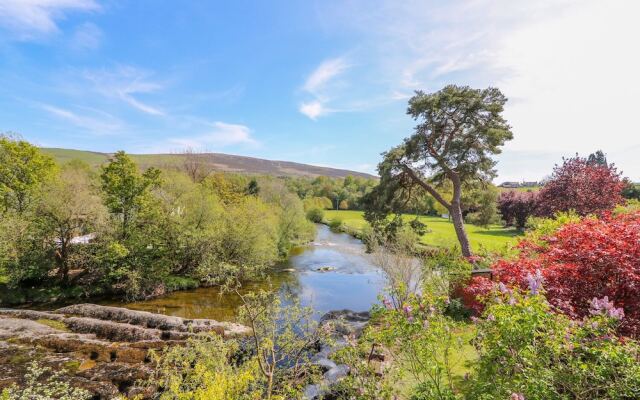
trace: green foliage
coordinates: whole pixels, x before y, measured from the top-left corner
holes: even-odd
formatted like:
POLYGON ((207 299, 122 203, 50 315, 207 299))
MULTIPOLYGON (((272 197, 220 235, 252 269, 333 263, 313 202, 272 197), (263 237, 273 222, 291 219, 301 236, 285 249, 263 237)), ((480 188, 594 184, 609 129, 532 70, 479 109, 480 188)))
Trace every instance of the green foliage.
POLYGON ((468 359, 466 347, 470 346, 463 335, 467 327, 464 323, 455 321, 444 314, 448 298, 443 296, 424 296, 412 295, 407 298, 405 302, 399 305, 391 304, 388 300, 384 301, 385 307, 378 307, 374 313, 374 321, 381 327, 371 333, 375 341, 385 346, 391 353, 393 358, 402 368, 402 372, 408 374, 415 386, 413 399, 452 399, 459 398, 456 394, 456 382, 461 378, 459 372, 463 370, 468 359))
POLYGON ((330 229, 336 232, 340 232, 343 227, 343 223, 342 219, 338 218, 332 218, 329 223, 329 227, 332 228, 330 229))
POLYGON ((31 204, 41 185, 51 177, 55 170, 55 165, 52 158, 44 154, 36 147, 25 141, 6 135, 0 135, 0 205, 4 212, 12 210, 18 213, 24 213, 31 204))
POLYGON ((446 209, 453 220, 456 234, 463 255, 471 256, 471 249, 463 222, 462 197, 464 186, 476 181, 489 182, 495 175, 495 161, 492 157, 501 152, 501 146, 513 137, 510 127, 501 114, 507 100, 497 88, 477 89, 449 85, 437 92, 428 94, 418 90, 410 100, 407 113, 418 122, 412 135, 406 138, 403 143, 383 153, 383 159, 378 166, 380 182, 364 199, 367 219, 376 231, 380 225, 376 221, 384 221, 389 214, 399 214, 405 211, 406 205, 417 192, 430 195, 446 209), (444 197, 451 186, 451 199, 444 197))
POLYGON ((527 238, 540 243, 545 237, 554 233, 563 226, 572 223, 579 222, 581 218, 578 214, 572 211, 567 212, 560 212, 555 214, 554 218, 534 217, 530 217, 527 222, 527 238))
POLYGON ((27 374, 25 376, 25 384, 23 388, 19 388, 15 386, 3 390, 0 394, 0 399, 5 400, 82 400, 91 398, 89 392, 78 388, 72 388, 68 383, 63 380, 61 371, 53 372, 50 368, 39 366, 35 361, 29 365, 27 374))
POLYGON ((326 197, 309 197, 303 199, 303 206, 306 211, 316 208, 322 210, 331 209, 333 208, 332 203, 330 199, 326 197))
POLYGON ((146 384, 155 387, 161 387, 165 389, 158 397, 163 400, 176 400, 180 399, 199 400, 225 400, 229 399, 252 400, 260 398, 262 380, 258 370, 258 365, 255 359, 240 363, 234 362, 233 358, 238 350, 237 343, 230 341, 226 342, 217 335, 208 335, 198 338, 190 338, 184 346, 173 346, 159 354, 155 352, 153 358, 157 365, 154 375, 146 384))
POLYGON ((504 290, 492 296, 496 299, 485 309, 484 318, 478 325, 478 337, 476 341, 479 357, 470 386, 469 397, 480 399, 504 399, 516 393, 527 399, 626 399, 637 398, 640 394, 640 365, 637 361, 640 349, 635 341, 618 339, 614 333, 619 320, 597 313, 581 321, 573 321, 562 314, 553 312, 543 295, 526 294, 516 291, 504 290))
POLYGON ((298 300, 291 297, 283 299, 288 305, 284 306, 279 293, 261 291, 242 295, 237 291, 243 302, 239 315, 242 322, 251 328, 251 341, 254 345, 255 359, 265 384, 262 398, 269 399, 281 399, 300 398, 303 387, 316 379, 319 372, 316 367, 309 362, 312 348, 318 343, 328 341, 329 330, 319 328, 313 317, 313 311, 307 307, 301 307, 298 300))
POLYGON ((491 185, 487 185, 486 187, 468 191, 464 193, 462 201, 464 206, 469 212, 465 218, 468 223, 487 228, 488 226, 496 224, 500 222, 500 218, 498 214, 497 203, 499 192, 495 186, 491 185))
POLYGON ((138 167, 131 158, 122 151, 118 151, 107 166, 102 167, 101 178, 105 204, 111 214, 119 220, 121 224, 120 235, 123 239, 127 237, 138 213, 145 207, 148 200, 149 189, 159 185, 160 171, 154 168, 150 168, 142 174, 138 171, 138 167))
POLYGON ((312 208, 331 209, 335 209, 344 201, 343 205, 347 205, 350 209, 361 209, 363 205, 362 200, 363 196, 369 192, 377 182, 373 179, 368 179, 360 177, 348 176, 343 179, 321 176, 313 179, 305 178, 288 178, 286 182, 288 187, 304 200, 305 204, 305 211, 312 208))
POLYGON ((316 208, 312 208, 307 212, 306 217, 312 222, 316 223, 320 223, 323 221, 324 217, 324 212, 322 209, 316 208))
POLYGON ((395 373, 391 366, 385 368, 380 365, 374 357, 379 349, 379 345, 371 341, 366 335, 358 340, 351 336, 346 338, 347 345, 335 353, 332 358, 335 362, 348 365, 350 369, 349 374, 337 383, 331 390, 333 397, 340 399, 348 399, 367 400, 371 399, 382 400, 395 399, 398 392, 389 378, 395 373))

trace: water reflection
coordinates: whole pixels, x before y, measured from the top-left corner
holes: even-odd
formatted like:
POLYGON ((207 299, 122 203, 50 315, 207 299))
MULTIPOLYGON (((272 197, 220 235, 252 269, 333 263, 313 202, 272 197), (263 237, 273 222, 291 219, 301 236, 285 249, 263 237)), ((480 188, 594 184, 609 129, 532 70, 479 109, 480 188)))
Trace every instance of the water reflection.
MULTIPOLYGON (((273 270, 267 280, 245 284, 242 291, 246 292, 262 289, 278 290, 282 293, 289 293, 298 297, 303 305, 313 307, 319 315, 331 310, 342 309, 350 309, 356 311, 364 311, 369 309, 384 286, 384 278, 365 253, 364 244, 349 235, 331 232, 325 225, 318 225, 317 237, 315 241, 307 246, 294 249, 287 261, 273 270)), ((220 320, 234 320, 241 302, 236 294, 221 294, 219 288, 201 288, 195 290, 176 292, 164 297, 150 300, 130 303, 109 303, 128 308, 178 316, 186 318, 210 318, 220 320)))

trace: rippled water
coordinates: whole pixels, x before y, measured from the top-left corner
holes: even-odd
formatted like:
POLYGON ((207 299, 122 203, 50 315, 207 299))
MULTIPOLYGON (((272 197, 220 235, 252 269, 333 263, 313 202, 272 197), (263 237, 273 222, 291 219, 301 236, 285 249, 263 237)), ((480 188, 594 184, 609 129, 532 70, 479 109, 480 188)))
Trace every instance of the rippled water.
MULTIPOLYGON (((265 281, 246 284, 243 290, 270 289, 291 293, 298 297, 303 305, 312 306, 320 315, 330 310, 349 309, 356 311, 367 311, 377 300, 377 296, 384 287, 384 278, 365 253, 365 247, 360 241, 346 234, 331 232, 329 228, 323 225, 317 225, 317 239, 308 245, 294 249, 287 261, 273 270, 265 281), (320 271, 324 266, 328 271, 320 271)), ((241 301, 236 294, 221 294, 217 288, 201 288, 195 290, 175 292, 163 297, 145 301, 126 303, 109 303, 114 305, 188 318, 210 318, 220 320, 234 320, 241 301)))

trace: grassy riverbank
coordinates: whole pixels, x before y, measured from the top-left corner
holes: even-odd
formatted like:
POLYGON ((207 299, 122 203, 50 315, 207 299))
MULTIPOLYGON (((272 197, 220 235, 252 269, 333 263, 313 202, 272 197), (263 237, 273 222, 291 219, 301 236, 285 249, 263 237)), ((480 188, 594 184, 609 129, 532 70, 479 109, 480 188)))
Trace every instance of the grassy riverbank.
MULTIPOLYGON (((503 249, 508 246, 515 244, 520 234, 517 230, 505 228, 499 225, 492 225, 487 228, 466 224, 466 227, 472 247, 476 250, 485 249, 491 251, 498 251, 503 249)), ((452 247, 457 245, 458 243, 452 222, 444 218, 432 216, 421 216, 417 218, 423 223, 427 225, 428 231, 421 239, 422 244, 439 247, 452 247)), ((350 230, 360 231, 368 224, 362 211, 347 211, 327 210, 324 215, 325 221, 330 222, 336 220, 341 220, 345 227, 350 230)), ((409 221, 415 218, 415 215, 405 215, 404 218, 409 221)))

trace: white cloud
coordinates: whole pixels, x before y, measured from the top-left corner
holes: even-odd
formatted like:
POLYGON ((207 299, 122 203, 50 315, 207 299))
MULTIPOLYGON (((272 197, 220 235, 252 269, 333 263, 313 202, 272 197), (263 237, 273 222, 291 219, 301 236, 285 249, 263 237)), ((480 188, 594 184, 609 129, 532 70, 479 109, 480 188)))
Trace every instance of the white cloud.
POLYGON ((84 23, 77 28, 73 34, 71 40, 71 44, 72 48, 79 50, 91 50, 95 49, 99 47, 102 41, 103 35, 102 31, 99 27, 92 23, 84 23))
POLYGON ((330 59, 323 62, 317 67, 307 79, 303 87, 303 89, 313 94, 315 94, 324 89, 325 85, 331 81, 331 80, 345 71, 349 68, 349 66, 344 58, 336 58, 334 59, 330 59))
POLYGON ((259 143, 252 137, 250 128, 244 125, 238 124, 232 124, 219 121, 209 124, 210 130, 203 134, 195 136, 187 136, 168 139, 169 146, 173 151, 175 147, 184 148, 189 148, 203 150, 213 148, 220 148, 235 145, 249 145, 254 146, 259 143))
POLYGON ((120 66, 112 70, 90 71, 85 72, 84 77, 94 84, 95 90, 104 96, 121 100, 130 106, 138 110, 151 115, 162 116, 166 113, 159 108, 148 104, 136 98, 136 95, 153 93, 163 88, 160 83, 149 80, 150 73, 131 66, 120 66))
POLYGON ((313 120, 317 120, 317 118, 330 112, 330 110, 327 110, 321 101, 315 100, 314 101, 301 103, 299 110, 300 112, 308 117, 313 120))
MULTIPOLYGON (((640 163, 625 149, 640 145, 640 135, 635 118, 640 89, 640 52, 636 51, 640 30, 637 18, 640 13, 640 2, 620 0, 545 0, 533 2, 521 2, 509 0, 433 1, 354 0, 337 7, 323 9, 323 19, 328 29, 355 32, 362 37, 359 63, 370 65, 374 79, 364 74, 353 77, 353 87, 369 87, 375 93, 391 93, 390 97, 405 102, 403 94, 419 89, 434 92, 450 82, 478 87, 497 86, 510 98, 504 113, 513 128, 515 139, 505 146, 505 159, 518 160, 526 171, 551 171, 553 164, 541 152, 549 155, 587 153, 601 148, 633 179, 640 179, 640 163)), ((513 163, 498 165, 500 176, 513 177, 513 163)), ((529 172, 526 179, 535 179, 529 172)))
POLYGON ((112 134, 122 129, 122 123, 116 118, 109 114, 92 110, 85 110, 84 114, 90 112, 93 114, 100 114, 93 116, 81 115, 76 112, 70 110, 47 104, 40 104, 41 108, 51 114, 76 126, 86 130, 95 135, 112 134))
POLYGON ((81 12, 96 11, 100 9, 99 4, 94 0, 2 0, 0 3, 0 24, 15 34, 22 39, 28 39, 46 34, 57 33, 59 30, 56 20, 63 19, 67 13, 76 11, 81 12))
POLYGON ((319 65, 307 78, 302 88, 306 92, 312 97, 312 100, 302 102, 299 107, 300 112, 313 120, 317 120, 319 117, 335 111, 327 106, 333 96, 331 92, 335 90, 338 85, 335 81, 336 78, 350 68, 344 57, 337 58, 326 60, 319 65))

